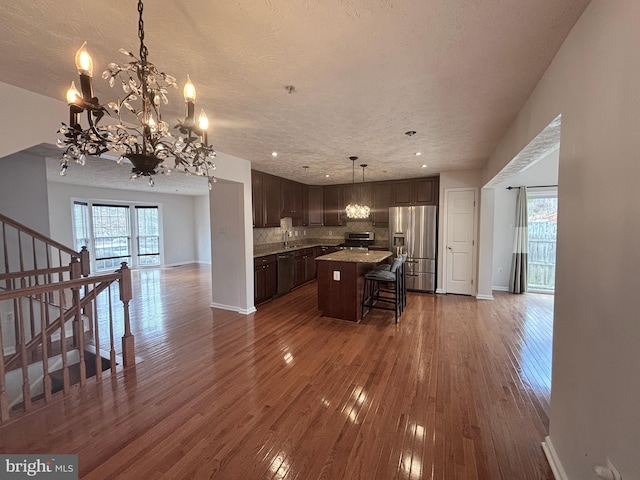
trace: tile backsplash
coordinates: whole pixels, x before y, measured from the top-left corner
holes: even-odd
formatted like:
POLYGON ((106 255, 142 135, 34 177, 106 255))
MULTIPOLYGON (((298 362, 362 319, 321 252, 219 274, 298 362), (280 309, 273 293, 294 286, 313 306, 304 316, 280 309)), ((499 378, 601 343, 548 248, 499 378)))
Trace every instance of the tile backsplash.
POLYGON ((371 222, 347 222, 346 226, 334 227, 323 226, 321 227, 291 227, 291 218, 285 218, 281 220, 281 226, 273 228, 253 228, 253 240, 254 246, 259 246, 284 242, 284 233, 287 229, 293 233, 289 240, 291 244, 303 244, 307 242, 324 241, 328 243, 338 244, 344 242, 345 232, 356 232, 373 231, 375 234, 375 240, 376 244, 388 244, 388 227, 374 227, 371 222))

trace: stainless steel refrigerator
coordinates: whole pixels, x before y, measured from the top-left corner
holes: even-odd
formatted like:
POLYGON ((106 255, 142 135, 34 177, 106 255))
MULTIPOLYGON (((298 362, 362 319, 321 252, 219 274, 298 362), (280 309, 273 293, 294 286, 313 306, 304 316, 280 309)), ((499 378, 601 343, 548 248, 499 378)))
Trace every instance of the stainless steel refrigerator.
POLYGON ((407 277, 407 290, 434 292, 436 288, 437 206, 412 206, 410 207, 390 207, 389 212, 389 235, 391 250, 395 253, 407 253, 406 273, 407 277))

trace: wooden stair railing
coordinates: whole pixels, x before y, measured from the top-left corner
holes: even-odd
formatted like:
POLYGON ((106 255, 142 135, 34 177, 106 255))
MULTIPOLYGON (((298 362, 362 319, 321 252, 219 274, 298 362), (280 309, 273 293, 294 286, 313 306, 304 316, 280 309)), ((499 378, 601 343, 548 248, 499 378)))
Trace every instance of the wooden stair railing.
POLYGON ((135 364, 134 338, 130 330, 129 303, 132 297, 131 274, 126 262, 114 273, 90 277, 89 254, 85 246, 77 252, 1 214, 0 216, 0 423, 6 422, 20 405, 25 412, 32 408, 32 398, 43 398, 46 404, 52 397, 51 368, 59 365, 62 376, 63 392, 68 392, 71 385, 69 358, 75 358, 79 369, 79 384, 84 385, 87 379, 84 353, 87 348, 95 362, 96 379, 101 379, 103 370, 102 345, 107 345, 110 371, 114 372, 119 362, 115 345, 115 336, 122 333, 121 363, 125 368, 135 364), (119 282, 118 296, 124 306, 121 311, 112 307, 116 295, 111 287, 114 282, 119 282))
MULTIPOLYGON (((54 267, 61 267, 69 265, 76 259, 80 262, 80 275, 87 277, 90 273, 89 251, 84 247, 78 252, 0 213, 0 234, 2 238, 0 262, 3 267, 4 273, 29 270, 33 271, 50 269, 54 267)), ((52 279, 47 272, 42 274, 51 283, 52 279)), ((58 280, 63 280, 59 276, 58 280)))
POLYGON ((21 289, 0 291, 0 302, 15 299, 18 303, 18 315, 16 321, 19 331, 15 354, 6 357, 3 350, 2 331, 0 326, 0 423, 8 421, 11 414, 9 393, 7 389, 7 373, 20 371, 22 406, 23 411, 30 411, 32 407, 32 383, 34 379, 29 377, 30 353, 37 349, 42 372, 42 393, 46 404, 52 397, 50 363, 52 358, 60 357, 63 382, 63 393, 70 390, 68 353, 76 349, 79 355, 80 385, 85 385, 87 380, 84 356, 85 349, 89 347, 95 350, 96 374, 97 381, 102 378, 102 358, 103 342, 107 344, 110 371, 115 372, 118 363, 115 339, 116 334, 122 332, 121 365, 126 368, 135 364, 134 338, 130 330, 129 305, 132 295, 130 270, 124 262, 121 268, 114 273, 34 286, 21 289), (47 305, 46 298, 53 293, 62 296, 62 290, 71 290, 72 304, 69 308, 59 306, 59 316, 47 325, 44 311, 47 305), (40 331, 27 340, 26 327, 29 314, 22 306, 21 298, 34 298, 40 309, 40 331), (123 305, 121 324, 117 324, 112 303, 115 299, 110 286, 116 280, 119 284, 118 296, 123 305), (66 324, 71 321, 73 332, 68 338, 66 324), (85 322, 90 323, 88 332, 85 331, 85 322), (101 295, 106 297, 100 306, 101 295), (91 316, 82 315, 83 310, 91 316), (59 338, 54 340, 56 334, 59 338))

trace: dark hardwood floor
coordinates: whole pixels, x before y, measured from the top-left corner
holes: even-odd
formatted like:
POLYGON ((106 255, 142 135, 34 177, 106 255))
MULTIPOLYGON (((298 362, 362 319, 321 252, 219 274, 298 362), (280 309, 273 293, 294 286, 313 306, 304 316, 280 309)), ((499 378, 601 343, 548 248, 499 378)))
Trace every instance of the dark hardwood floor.
POLYGON ((209 267, 191 266, 135 272, 136 293, 130 309, 138 356, 142 361, 133 368, 99 382, 90 378, 86 387, 0 427, 0 453, 78 453, 81 478, 92 479, 382 479, 553 480, 540 445, 548 431, 553 296, 495 294, 495 301, 478 301, 470 297, 410 293, 407 308, 396 326, 391 312, 373 311, 359 324, 318 317, 315 282, 260 307, 257 313, 247 316, 210 308, 209 267))

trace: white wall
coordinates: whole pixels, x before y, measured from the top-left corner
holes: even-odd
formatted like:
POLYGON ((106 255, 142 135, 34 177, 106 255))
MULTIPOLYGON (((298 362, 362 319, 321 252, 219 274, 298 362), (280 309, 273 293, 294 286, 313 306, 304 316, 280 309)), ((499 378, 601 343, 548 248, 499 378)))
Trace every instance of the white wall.
POLYGON ((210 222, 209 199, 209 195, 193 196, 194 208, 195 234, 195 242, 196 260, 200 263, 211 264, 211 233, 210 222))
MULTIPOLYGON (((518 190, 507 190, 506 186, 537 185, 557 185, 558 180, 559 150, 554 150, 525 170, 510 177, 500 184, 495 186, 495 199, 493 241, 492 282, 493 289, 507 291, 509 280, 515 231, 515 215, 518 190)), ((533 189, 529 192, 542 192, 546 189, 533 189)))
POLYGON ((197 255, 195 247, 195 232, 194 201, 192 196, 160 194, 146 191, 131 191, 81 186, 49 182, 48 187, 49 193, 48 197, 50 221, 51 237, 56 240, 71 247, 73 247, 71 206, 72 198, 100 200, 143 202, 161 205, 164 243, 164 265, 178 265, 197 261, 197 255))
POLYGON ((219 153, 216 159, 216 176, 227 181, 219 181, 210 192, 211 244, 212 283, 212 306, 233 310, 245 314, 255 312, 254 301, 253 228, 251 194, 251 162, 230 155, 219 153))
POLYGON ((562 113, 562 133, 559 162, 559 207, 552 385, 549 446, 570 480, 596 479, 592 467, 610 457, 626 480, 640 478, 640 457, 637 453, 640 442, 640 379, 640 316, 637 290, 640 283, 640 252, 637 247, 640 236, 640 190, 637 183, 640 178, 640 27, 640 3, 635 0, 618 0, 614 2, 592 2, 575 26, 531 96, 501 140, 484 173, 484 181, 490 180, 539 132, 558 115, 562 113))
POLYGON ((49 237, 49 213, 46 174, 46 165, 44 159, 25 153, 16 153, 0 159, 0 213, 31 228, 44 235, 49 237))
POLYGON ((29 147, 43 143, 55 144, 58 136, 57 131, 63 121, 68 121, 69 115, 69 108, 64 97, 59 100, 46 97, 5 83, 0 82, 0 132, 2 132, 2 142, 0 142, 0 158, 24 150, 29 147))

